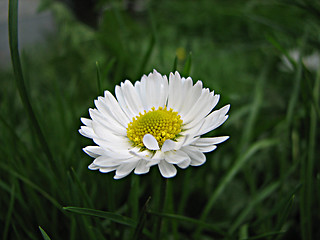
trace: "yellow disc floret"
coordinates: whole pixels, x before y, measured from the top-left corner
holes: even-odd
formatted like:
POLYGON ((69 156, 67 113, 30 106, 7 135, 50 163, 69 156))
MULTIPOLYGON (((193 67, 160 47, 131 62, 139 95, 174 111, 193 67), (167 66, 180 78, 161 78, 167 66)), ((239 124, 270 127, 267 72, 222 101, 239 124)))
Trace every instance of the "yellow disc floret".
POLYGON ((150 134, 156 139, 158 143, 160 148, 167 139, 175 140, 177 136, 181 131, 181 126, 183 122, 177 112, 173 112, 173 109, 167 110, 166 106, 165 108, 159 107, 157 110, 153 107, 150 111, 142 113, 138 113, 140 114, 131 120, 133 121, 129 123, 127 129, 127 136, 133 143, 136 146, 144 147, 143 138, 146 134, 150 134))

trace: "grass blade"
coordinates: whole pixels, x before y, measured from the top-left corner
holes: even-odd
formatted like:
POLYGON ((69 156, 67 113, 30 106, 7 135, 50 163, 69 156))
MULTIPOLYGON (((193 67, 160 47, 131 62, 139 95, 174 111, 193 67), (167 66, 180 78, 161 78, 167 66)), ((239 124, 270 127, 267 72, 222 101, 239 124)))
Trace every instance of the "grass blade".
POLYGON ((133 227, 137 226, 136 225, 135 221, 134 221, 130 218, 115 213, 103 211, 93 209, 74 207, 63 207, 64 210, 79 214, 97 217, 104 218, 117 223, 128 226, 133 227))
POLYGON ((235 230, 239 227, 250 213, 254 208, 254 207, 262 201, 273 193, 280 185, 280 181, 276 181, 278 182, 275 182, 266 187, 260 192, 257 195, 247 206, 241 213, 237 218, 230 228, 229 233, 232 234, 233 234, 235 230))
POLYGON ((98 95, 100 96, 103 92, 101 81, 101 70, 100 65, 98 61, 96 61, 97 78, 97 79, 98 95))
POLYGON ((11 194, 9 205, 8 211, 5 220, 5 224, 3 234, 3 240, 7 239, 8 233, 9 228, 12 215, 15 197, 15 180, 14 182, 11 189, 10 196, 11 194))
POLYGON ((191 51, 188 56, 183 70, 181 75, 184 77, 189 77, 190 75, 192 63, 192 56, 191 51))
POLYGON ((135 79, 139 79, 142 74, 144 71, 147 64, 149 60, 155 45, 155 37, 153 33, 150 38, 150 41, 146 52, 143 57, 142 61, 137 74, 137 78, 135 79))
POLYGON ((27 178, 16 172, 10 169, 7 165, 3 164, 0 164, 0 167, 4 169, 15 177, 20 180, 27 185, 39 193, 50 202, 60 210, 61 209, 61 205, 59 204, 57 200, 56 200, 50 195, 49 194, 27 178))
POLYGON ((23 104, 27 112, 30 121, 35 130, 38 139, 51 165, 53 161, 52 155, 46 140, 41 129, 32 107, 25 85, 21 65, 18 47, 18 0, 9 0, 9 16, 8 21, 9 41, 11 57, 13 69, 17 87, 23 104))
POLYGON ((149 197, 145 203, 140 214, 140 216, 136 227, 132 238, 131 239, 135 240, 142 239, 141 234, 143 230, 144 225, 146 221, 149 205, 149 204, 151 197, 149 197))
MULTIPOLYGON (((262 140, 252 145, 242 156, 238 158, 232 168, 231 167, 225 176, 210 197, 200 217, 201 221, 205 221, 215 202, 228 184, 240 170, 251 157, 258 151, 276 144, 277 142, 278 141, 268 139, 270 140, 262 140)), ((195 233, 195 239, 199 239, 198 238, 201 232, 201 226, 195 233)))
POLYGON ((200 220, 188 217, 181 215, 165 213, 161 213, 152 211, 147 212, 152 215, 158 216, 160 217, 172 219, 177 221, 186 222, 192 223, 198 225, 207 230, 209 230, 220 235, 225 236, 226 234, 225 232, 215 226, 212 225, 200 220))
POLYGON ((173 67, 172 72, 175 73, 173 72, 177 71, 178 59, 177 54, 174 59, 173 67))
POLYGON ((270 232, 259 235, 253 237, 242 239, 239 240, 251 240, 262 239, 266 239, 268 237, 279 236, 277 235, 283 234, 286 232, 284 231, 278 231, 274 232, 270 232))
POLYGON ((39 226, 39 228, 43 237, 44 240, 52 240, 50 238, 44 230, 39 226))

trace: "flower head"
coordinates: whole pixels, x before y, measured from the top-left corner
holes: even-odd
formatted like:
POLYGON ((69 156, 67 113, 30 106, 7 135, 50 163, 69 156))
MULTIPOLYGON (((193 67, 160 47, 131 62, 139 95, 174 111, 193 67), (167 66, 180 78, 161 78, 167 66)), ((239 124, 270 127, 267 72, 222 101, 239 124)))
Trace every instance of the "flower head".
POLYGON ((198 166, 203 164, 206 160, 204 153, 216 150, 216 145, 228 139, 228 136, 200 138, 204 134, 210 132, 225 122, 228 117, 229 104, 218 110, 212 111, 218 102, 220 96, 203 87, 201 81, 197 81, 193 86, 192 78, 181 78, 178 72, 169 74, 169 80, 155 70, 147 76, 145 75, 133 85, 128 79, 115 88, 116 99, 109 91, 105 91, 104 96, 95 100, 96 109, 89 109, 91 119, 81 118, 83 125, 79 131, 83 136, 93 139, 97 146, 88 146, 83 149, 87 154, 96 159, 88 167, 92 170, 99 170, 103 173, 115 171, 114 179, 119 179, 128 175, 134 170, 135 175, 148 173, 151 166, 157 165, 163 177, 169 178, 175 176, 177 172, 175 165, 183 169, 189 166, 198 166))

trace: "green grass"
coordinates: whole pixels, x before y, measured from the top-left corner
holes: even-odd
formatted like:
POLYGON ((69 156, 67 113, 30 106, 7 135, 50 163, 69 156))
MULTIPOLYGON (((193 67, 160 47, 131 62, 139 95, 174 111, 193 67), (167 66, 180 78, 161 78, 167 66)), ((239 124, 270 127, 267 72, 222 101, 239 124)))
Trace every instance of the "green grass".
POLYGON ((58 34, 49 36, 44 46, 36 46, 18 50, 17 0, 10 0, 9 21, 12 68, 0 70, 0 133, 1 160, 0 165, 0 225, 0 238, 5 239, 198 239, 268 239, 294 239, 311 240, 320 238, 318 224, 320 220, 319 133, 319 113, 320 71, 312 71, 304 61, 291 59, 294 69, 286 72, 280 69, 282 55, 288 55, 289 50, 296 49, 307 55, 320 50, 320 5, 308 0, 282 1, 190 1, 150 1, 141 12, 130 12, 116 1, 101 1, 99 8, 104 9, 97 30, 82 24, 63 4, 44 0, 42 8, 52 11, 57 23, 58 34), (194 81, 201 79, 205 86, 222 95, 218 107, 231 103, 228 121, 207 136, 229 135, 230 139, 219 146, 214 152, 207 154, 207 162, 202 166, 179 169, 176 177, 165 181, 155 166, 149 173, 141 176, 132 175, 120 180, 113 180, 113 173, 104 174, 86 169, 92 160, 81 149, 93 143, 76 132, 81 125, 80 117, 88 117, 88 108, 93 107, 93 101, 106 89, 114 93, 114 86, 127 79, 136 80, 153 69, 166 75, 175 68, 184 76, 191 76, 194 81))

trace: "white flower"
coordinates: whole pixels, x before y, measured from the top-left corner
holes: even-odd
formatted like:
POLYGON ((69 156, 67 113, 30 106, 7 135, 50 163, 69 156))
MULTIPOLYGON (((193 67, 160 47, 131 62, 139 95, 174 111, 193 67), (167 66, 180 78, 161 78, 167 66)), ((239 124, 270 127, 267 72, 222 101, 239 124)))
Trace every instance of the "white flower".
POLYGON ((161 76, 155 69, 154 72, 144 76, 134 84, 127 80, 115 88, 116 99, 109 91, 105 91, 104 96, 95 100, 96 109, 89 109, 91 119, 81 118, 83 125, 79 131, 84 136, 92 139, 98 146, 88 146, 83 149, 87 154, 95 159, 88 169, 95 170, 99 169, 103 173, 115 171, 114 179, 119 179, 128 175, 134 170, 135 175, 148 173, 151 166, 157 165, 163 177, 167 178, 174 177, 177 172, 175 165, 183 169, 189 166, 198 166, 203 164, 206 160, 204 153, 216 150, 216 145, 228 139, 228 136, 200 138, 200 136, 215 129, 225 122, 228 117, 229 104, 218 110, 212 111, 218 102, 220 95, 216 95, 207 88, 203 88, 201 80, 194 84, 191 78, 181 78, 178 72, 171 73, 168 80, 166 76, 161 76))

